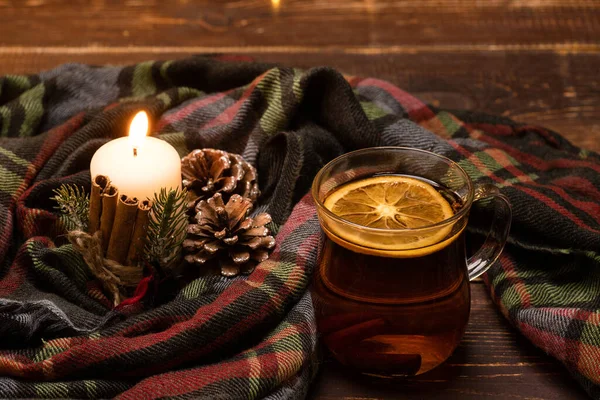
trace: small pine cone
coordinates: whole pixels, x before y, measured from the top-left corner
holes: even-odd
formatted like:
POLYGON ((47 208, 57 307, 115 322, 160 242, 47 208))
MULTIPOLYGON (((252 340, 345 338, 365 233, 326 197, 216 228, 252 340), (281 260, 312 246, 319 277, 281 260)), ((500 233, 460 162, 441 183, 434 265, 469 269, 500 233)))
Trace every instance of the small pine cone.
POLYGON ((182 159, 182 184, 188 191, 188 209, 193 215, 195 206, 199 201, 208 199, 216 193, 221 193, 226 203, 233 194, 238 194, 250 200, 253 205, 260 193, 258 187, 256 169, 239 155, 215 149, 196 149, 182 159))
POLYGON ((269 230, 265 225, 271 222, 271 216, 267 213, 262 213, 252 218, 246 216, 252 207, 251 201, 237 194, 233 194, 225 205, 221 193, 216 193, 213 197, 207 200, 200 200, 195 208, 197 212, 193 222, 188 226, 187 237, 183 244, 183 249, 186 254, 185 259, 188 263, 202 266, 212 262, 218 262, 221 268, 221 274, 225 276, 235 276, 241 273, 248 274, 252 272, 256 264, 266 260, 275 245, 275 241, 269 230))

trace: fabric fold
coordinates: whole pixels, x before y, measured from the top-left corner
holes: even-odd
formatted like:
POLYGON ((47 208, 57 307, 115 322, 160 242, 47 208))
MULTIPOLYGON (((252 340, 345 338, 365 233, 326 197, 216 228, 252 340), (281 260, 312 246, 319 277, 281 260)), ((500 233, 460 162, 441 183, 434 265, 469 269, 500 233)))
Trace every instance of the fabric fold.
MULTIPOLYGON (((493 183, 512 200, 514 217, 513 228, 504 254, 485 276, 492 298, 504 316, 533 343, 563 363, 593 398, 600 396, 600 155, 574 146, 550 130, 484 114, 433 107, 389 83, 377 79, 346 76, 330 68, 302 70, 250 62, 225 62, 203 56, 179 60, 149 62, 123 67, 99 67, 71 64, 31 77, 0 77, 0 88, 17 79, 19 92, 0 98, 0 373, 0 397, 95 398, 157 398, 161 397, 202 398, 303 398, 314 373, 316 336, 308 286, 318 255, 320 235, 314 207, 307 193, 316 171, 336 156, 358 148, 384 145, 416 147, 440 153, 458 162, 476 183, 493 183), (240 154, 257 167, 262 194, 256 212, 270 212, 277 243, 272 258, 260 264, 248 278, 195 277, 154 303, 138 302, 116 310, 79 255, 65 242, 64 226, 53 209, 52 190, 62 183, 76 183, 90 189, 89 162, 95 150, 108 140, 125 135, 127 122, 140 107, 150 111, 158 137, 174 145, 182 157, 194 148, 212 147, 240 154)), ((474 238, 487 230, 474 219, 469 234, 474 238)))

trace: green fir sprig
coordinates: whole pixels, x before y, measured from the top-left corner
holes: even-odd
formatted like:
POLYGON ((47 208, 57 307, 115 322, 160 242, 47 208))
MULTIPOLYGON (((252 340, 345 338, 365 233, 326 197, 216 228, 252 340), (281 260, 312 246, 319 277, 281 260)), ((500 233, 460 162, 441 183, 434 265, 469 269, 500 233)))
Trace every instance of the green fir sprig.
POLYGON ((152 206, 150 219, 147 232, 147 239, 144 252, 145 260, 151 265, 164 272, 172 268, 180 256, 183 242, 185 238, 187 226, 187 219, 185 203, 187 194, 185 190, 167 190, 163 188, 159 194, 155 194, 152 206))
POLYGON ((58 189, 54 189, 55 197, 51 198, 58 204, 54 208, 60 212, 60 218, 64 225, 67 231, 78 230, 87 231, 89 220, 89 195, 85 193, 84 189, 76 185, 62 184, 58 189))

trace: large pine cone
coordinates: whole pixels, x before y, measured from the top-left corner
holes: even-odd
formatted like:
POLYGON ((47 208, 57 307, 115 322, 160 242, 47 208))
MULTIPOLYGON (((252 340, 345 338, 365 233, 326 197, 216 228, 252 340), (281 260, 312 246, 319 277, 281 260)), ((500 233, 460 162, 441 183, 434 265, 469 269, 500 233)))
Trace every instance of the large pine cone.
POLYGON ((188 235, 183 244, 185 259, 188 263, 201 266, 206 265, 210 262, 218 262, 221 269, 221 274, 228 276, 236 276, 241 272, 245 274, 251 273, 257 264, 267 259, 275 244, 275 240, 265 225, 271 222, 270 214, 262 213, 253 218, 246 217, 252 206, 252 202, 248 199, 236 194, 232 195, 225 205, 221 193, 217 193, 206 201, 201 199, 196 206, 197 213, 192 224, 188 225, 188 235))
POLYGON ((215 149, 196 149, 182 159, 182 184, 188 191, 188 209, 192 214, 196 205, 200 200, 205 200, 211 197, 216 193, 221 193, 226 203, 234 193, 249 199, 253 205, 260 193, 258 187, 256 169, 239 155, 215 149))

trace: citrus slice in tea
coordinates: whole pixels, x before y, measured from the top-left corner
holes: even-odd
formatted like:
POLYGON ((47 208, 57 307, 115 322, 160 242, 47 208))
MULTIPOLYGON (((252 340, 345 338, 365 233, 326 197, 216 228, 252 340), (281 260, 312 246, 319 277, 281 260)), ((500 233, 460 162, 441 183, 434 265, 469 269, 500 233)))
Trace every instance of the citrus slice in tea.
POLYGON ((384 250, 398 250, 415 249, 432 245, 444 240, 452 228, 452 225, 426 228, 454 216, 454 212, 450 204, 433 186, 422 180, 410 177, 397 175, 386 175, 367 178, 349 183, 338 188, 325 199, 324 206, 333 213, 347 221, 369 228, 404 230, 388 234, 384 232, 361 231, 360 229, 343 229, 341 225, 332 226, 337 234, 354 245, 384 250))

